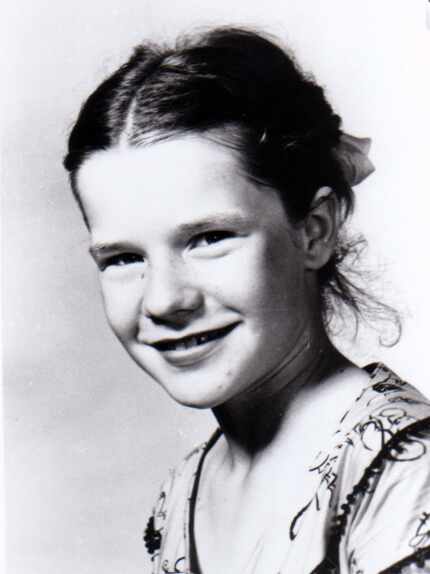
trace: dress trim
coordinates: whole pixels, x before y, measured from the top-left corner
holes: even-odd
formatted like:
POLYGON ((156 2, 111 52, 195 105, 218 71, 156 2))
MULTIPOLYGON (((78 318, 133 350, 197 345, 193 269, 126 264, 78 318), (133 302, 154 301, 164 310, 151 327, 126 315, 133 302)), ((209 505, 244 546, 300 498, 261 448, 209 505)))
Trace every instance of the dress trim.
POLYGON ((430 558, 430 546, 425 547, 417 551, 386 569, 380 572, 379 574, 402 574, 403 568, 411 565, 415 565, 422 568, 426 567, 426 563, 430 558))
POLYGON ((208 453, 222 434, 221 428, 218 428, 206 444, 200 457, 196 471, 189 503, 189 528, 188 532, 189 540, 189 557, 190 571, 194 574, 201 574, 201 570, 199 562, 195 539, 195 511, 198 495, 198 491, 203 465, 208 453))

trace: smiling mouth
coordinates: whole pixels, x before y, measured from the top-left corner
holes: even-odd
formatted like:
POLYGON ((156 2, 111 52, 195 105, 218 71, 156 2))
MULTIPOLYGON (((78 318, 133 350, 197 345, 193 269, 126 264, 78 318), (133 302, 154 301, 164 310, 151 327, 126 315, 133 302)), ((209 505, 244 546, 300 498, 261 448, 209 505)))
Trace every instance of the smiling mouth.
POLYGON ((196 347, 220 338, 228 334, 235 328, 237 324, 233 324, 219 329, 204 332, 179 339, 166 339, 152 344, 153 347, 160 351, 181 351, 196 347))

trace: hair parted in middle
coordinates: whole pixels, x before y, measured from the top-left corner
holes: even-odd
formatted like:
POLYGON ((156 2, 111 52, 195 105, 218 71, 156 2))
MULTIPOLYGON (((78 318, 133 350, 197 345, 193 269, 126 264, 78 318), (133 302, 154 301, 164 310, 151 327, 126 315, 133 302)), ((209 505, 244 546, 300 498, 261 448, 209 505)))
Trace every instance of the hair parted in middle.
POLYGON ((147 44, 138 46, 129 60, 91 95, 82 109, 78 122, 70 137, 69 153, 64 164, 69 171, 75 172, 87 154, 118 145, 121 140, 136 146, 185 133, 212 133, 216 130, 223 143, 238 151, 247 175, 262 184, 275 188, 281 195, 291 217, 299 219, 304 216, 317 189, 324 185, 331 186, 348 213, 352 206, 352 193, 332 149, 339 143, 341 121, 325 98, 322 88, 301 72, 291 55, 267 38, 245 29, 218 28, 200 35, 181 38, 174 48, 147 44))

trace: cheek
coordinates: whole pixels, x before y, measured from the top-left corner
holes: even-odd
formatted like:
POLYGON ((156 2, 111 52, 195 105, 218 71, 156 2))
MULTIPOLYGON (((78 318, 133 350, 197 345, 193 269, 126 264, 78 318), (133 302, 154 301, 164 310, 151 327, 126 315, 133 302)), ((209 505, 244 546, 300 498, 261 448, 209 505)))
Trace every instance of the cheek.
POLYGON ((140 293, 136 287, 120 285, 114 282, 101 280, 101 284, 102 296, 106 318, 113 331, 121 339, 125 339, 134 336, 139 315, 140 303, 140 293))
POLYGON ((229 256, 196 265, 193 270, 193 276, 206 293, 212 295, 226 306, 230 306, 253 315, 270 314, 276 316, 282 310, 294 308, 300 301, 304 288, 304 272, 297 251, 292 247, 284 249, 280 241, 273 240, 267 239, 253 242, 229 256))
POLYGON ((194 278, 194 283, 205 296, 206 302, 209 306, 212 301, 225 307, 243 311, 254 308, 260 295, 259 285, 263 278, 264 271, 261 266, 260 257, 251 249, 243 248, 224 257, 206 261, 200 261, 193 264, 190 275, 194 278))
POLYGON ((307 311, 307 293, 305 285, 305 273, 300 256, 293 246, 283 249, 281 244, 268 243, 264 252, 254 268, 253 274, 256 279, 250 292, 255 310, 256 317, 261 331, 267 337, 283 346, 285 341, 295 337, 294 333, 302 326, 307 311))
POLYGON ((290 251, 289 253, 285 252, 276 254, 272 252, 267 259, 265 266, 265 271, 264 275, 267 282, 267 289, 276 300, 283 303, 289 307, 293 307, 301 302, 304 296, 305 278, 305 273, 300 259, 294 251, 290 251))
POLYGON ((304 270, 300 256, 300 252, 292 245, 281 239, 271 236, 263 243, 253 259, 249 260, 244 270, 247 276, 243 279, 251 285, 251 292, 257 304, 267 306, 276 312, 286 308, 290 310, 299 303, 303 295, 304 279, 304 270))

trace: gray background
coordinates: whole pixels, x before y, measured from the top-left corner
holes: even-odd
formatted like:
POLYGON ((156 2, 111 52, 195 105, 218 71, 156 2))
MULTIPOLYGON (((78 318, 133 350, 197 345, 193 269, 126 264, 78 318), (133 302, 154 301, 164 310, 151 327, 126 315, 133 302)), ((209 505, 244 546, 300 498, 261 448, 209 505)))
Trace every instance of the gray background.
POLYGON ((213 424, 210 414, 177 407, 133 365, 108 330, 99 299, 96 272, 86 252, 86 233, 72 199, 61 164, 66 136, 84 96, 127 56, 132 46, 143 38, 168 38, 197 24, 220 23, 256 24, 285 38, 296 51, 299 61, 322 82, 350 132, 374 137, 371 157, 378 171, 358 188, 358 209, 351 226, 365 233, 371 246, 367 263, 380 271, 379 288, 404 314, 404 336, 395 349, 378 349, 376 334, 365 330, 355 348, 341 340, 342 347, 361 363, 379 357, 425 392, 430 393, 427 364, 429 319, 428 182, 429 85, 428 76, 430 31, 425 27, 425 0, 362 0, 354 2, 342 0, 186 1, 101 0, 73 1, 23 0, 3 6, 2 150, 4 294, 3 315, 8 574, 136 573, 145 571, 141 533, 157 489, 168 468, 176 463, 195 443, 204 440, 213 424))

